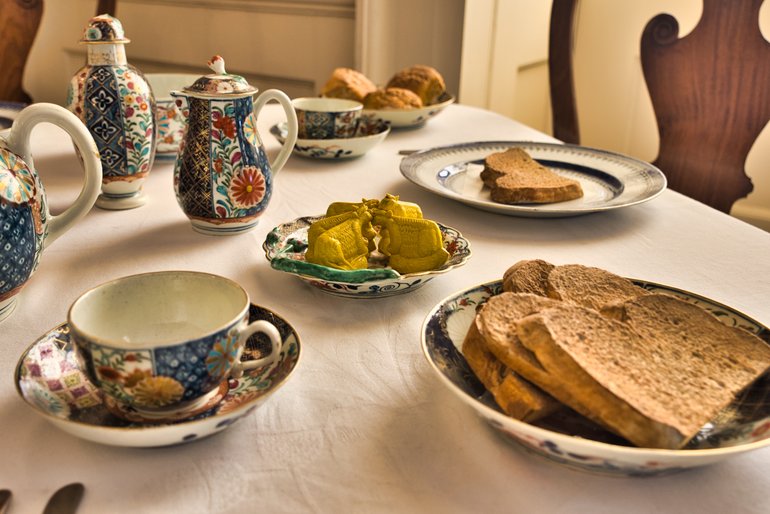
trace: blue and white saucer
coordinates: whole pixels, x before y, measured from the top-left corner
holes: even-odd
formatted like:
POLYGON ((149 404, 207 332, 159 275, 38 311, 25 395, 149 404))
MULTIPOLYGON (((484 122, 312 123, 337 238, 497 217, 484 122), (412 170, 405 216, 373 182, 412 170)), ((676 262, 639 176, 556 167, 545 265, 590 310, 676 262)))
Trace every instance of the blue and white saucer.
MULTIPOLYGON (((129 415, 116 416, 107 406, 100 392, 86 377, 80 367, 74 347, 69 341, 69 326, 65 322, 49 331, 32 344, 22 355, 16 367, 15 384, 23 400, 37 412, 61 429, 80 438, 108 445, 135 447, 156 447, 191 442, 219 432, 251 413, 285 382, 296 368, 300 355, 300 339, 294 328, 284 319, 268 309, 252 304, 250 308, 250 321, 262 319, 270 321, 279 330, 282 340, 282 348, 279 361, 273 365, 246 372, 241 378, 228 380, 225 397, 203 412, 183 420, 156 422, 141 422, 129 415)), ((248 342, 242 359, 258 358, 262 348, 270 345, 263 334, 255 334, 248 342)))

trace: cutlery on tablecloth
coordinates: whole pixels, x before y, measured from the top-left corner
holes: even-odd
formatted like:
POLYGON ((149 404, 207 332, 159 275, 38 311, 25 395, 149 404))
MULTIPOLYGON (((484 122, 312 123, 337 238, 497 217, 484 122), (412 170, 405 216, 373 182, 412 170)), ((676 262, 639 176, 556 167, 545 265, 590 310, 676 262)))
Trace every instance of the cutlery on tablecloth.
POLYGON ((59 488, 49 500, 44 509, 43 514, 75 514, 84 493, 84 486, 80 483, 72 483, 59 488))
POLYGON ((7 489, 2 489, 4 490, 0 490, 0 514, 4 514, 7 511, 12 495, 11 491, 7 489))

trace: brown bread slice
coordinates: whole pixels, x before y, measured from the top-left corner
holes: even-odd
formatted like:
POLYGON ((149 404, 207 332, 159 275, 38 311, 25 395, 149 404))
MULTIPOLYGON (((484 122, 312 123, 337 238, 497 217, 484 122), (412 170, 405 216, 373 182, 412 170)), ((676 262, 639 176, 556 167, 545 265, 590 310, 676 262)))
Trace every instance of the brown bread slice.
POLYGON ((477 327, 484 340, 487 349, 509 368, 559 401, 567 405, 593 421, 600 422, 599 418, 574 398, 572 384, 563 380, 558 370, 553 375, 553 370, 546 369, 540 362, 537 356, 523 345, 518 336, 516 324, 519 320, 545 309, 562 305, 559 301, 531 294, 521 294, 504 292, 488 299, 476 318, 477 327))
POLYGON ((561 408, 561 404, 535 386, 520 377, 501 362, 490 352, 486 349, 484 339, 479 333, 475 319, 471 324, 463 343, 462 352, 473 372, 494 398, 496 402, 507 415, 523 421, 532 422, 542 418, 561 408))
POLYGON ((547 296, 547 279, 550 272, 554 269, 554 265, 543 260, 536 259, 534 260, 523 260, 516 263, 505 271, 503 278, 503 291, 515 293, 530 293, 542 296, 547 296))
MULTIPOLYGON (((668 300, 663 301, 645 296, 629 302, 623 309, 629 319, 636 318, 636 325, 605 317, 590 309, 564 303, 516 321, 516 330, 522 344, 531 351, 546 370, 570 385, 572 397, 566 397, 546 383, 534 382, 561 401, 581 412, 587 408, 601 423, 638 446, 658 448, 681 448, 707 422, 770 365, 770 351, 760 339, 750 341, 741 334, 713 337, 709 331, 724 332, 695 310, 673 306, 681 316, 672 316, 664 312, 673 307, 668 300), (736 351, 749 352, 756 361, 756 366, 740 365, 730 366, 729 374, 722 371, 736 351), (632 326, 644 326, 646 331, 642 336, 632 326), (701 330, 698 325, 706 323, 708 330, 701 330), (661 303, 663 310, 649 307, 661 303), (678 328, 672 332, 672 324, 678 328)), ((616 315, 622 307, 615 306, 616 315)))
POLYGON ((646 290, 633 284, 630 280, 599 268, 585 266, 577 264, 556 266, 548 275, 546 290, 549 297, 571 303, 588 307, 598 311, 606 304, 620 302, 650 293, 646 290))
POLYGON ((520 148, 511 148, 502 152, 493 153, 485 158, 485 166, 480 176, 482 180, 491 190, 490 195, 492 200, 499 203, 550 203, 570 200, 584 196, 579 182, 560 176, 531 158, 527 152, 520 148))

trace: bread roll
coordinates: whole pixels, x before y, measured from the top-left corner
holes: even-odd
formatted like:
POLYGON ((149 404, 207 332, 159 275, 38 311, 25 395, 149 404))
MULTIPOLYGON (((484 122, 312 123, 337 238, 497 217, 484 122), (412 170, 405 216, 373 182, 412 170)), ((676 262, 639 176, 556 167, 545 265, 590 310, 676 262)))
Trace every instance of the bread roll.
POLYGON ((410 90, 419 96, 424 106, 428 106, 437 103, 440 97, 446 90, 444 79, 438 71, 430 66, 422 65, 416 65, 404 69, 395 74, 386 85, 386 88, 398 87, 410 90))
POLYGON ((348 68, 336 68, 327 82, 323 87, 320 96, 353 100, 363 103, 365 96, 377 89, 374 83, 361 73, 355 70, 348 68))
POLYGON ((378 90, 370 93, 366 96, 363 103, 366 109, 411 109, 423 107, 422 101, 417 94, 407 89, 401 88, 389 88, 378 90))

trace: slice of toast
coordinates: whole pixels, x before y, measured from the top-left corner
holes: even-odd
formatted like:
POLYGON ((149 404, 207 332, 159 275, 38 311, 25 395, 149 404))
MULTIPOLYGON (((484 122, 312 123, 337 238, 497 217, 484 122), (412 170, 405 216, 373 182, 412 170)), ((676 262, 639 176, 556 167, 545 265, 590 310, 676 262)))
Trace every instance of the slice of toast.
POLYGON ((566 201, 582 197, 584 193, 579 182, 559 175, 532 159, 527 152, 520 148, 510 148, 502 152, 493 153, 485 158, 485 166, 480 176, 485 185, 491 189, 490 194, 491 198, 494 202, 510 204, 521 203, 550 203, 566 201))
POLYGON ((770 348, 759 339, 729 330, 729 335, 721 328, 718 320, 708 320, 710 314, 672 303, 666 295, 640 297, 613 308, 615 318, 626 318, 625 323, 606 317, 591 309, 563 303, 518 320, 514 327, 521 343, 534 354, 545 370, 569 386, 570 396, 547 382, 533 381, 540 387, 579 412, 589 411, 601 423, 638 446, 657 448, 680 448, 740 391, 770 366, 770 348), (734 358, 737 352, 748 352, 746 360, 734 358), (719 332, 715 338, 711 331, 719 332))
POLYGON ((650 294, 646 290, 633 284, 630 280, 602 269, 576 264, 555 266, 548 275, 546 289, 549 297, 571 303, 588 307, 598 311, 605 305, 609 303, 624 301, 639 296, 650 294))
POLYGON ((625 301, 629 299, 648 294, 646 290, 633 284, 630 280, 602 269, 578 264, 572 264, 556 266, 545 261, 537 259, 519 261, 505 271, 503 278, 503 290, 518 293, 531 293, 599 310, 606 304, 625 301))
POLYGON ((523 421, 532 422, 542 418, 561 408, 561 404, 538 388, 520 377, 495 357, 486 347, 485 342, 479 331, 475 319, 471 324, 462 345, 462 352, 474 373, 484 386, 492 395, 499 406, 507 415, 523 421))

